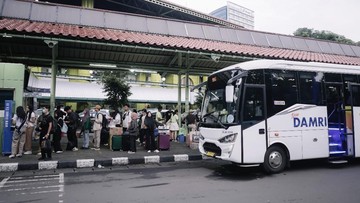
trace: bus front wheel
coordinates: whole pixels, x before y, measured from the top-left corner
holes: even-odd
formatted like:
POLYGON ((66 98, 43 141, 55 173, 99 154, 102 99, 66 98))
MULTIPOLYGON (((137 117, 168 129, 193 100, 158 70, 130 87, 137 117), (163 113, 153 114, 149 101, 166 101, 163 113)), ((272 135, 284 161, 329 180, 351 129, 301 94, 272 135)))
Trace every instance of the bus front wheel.
POLYGON ((263 167, 266 173, 272 174, 279 173, 283 171, 286 165, 286 154, 283 148, 282 148, 278 146, 271 146, 266 152, 264 160, 263 167))

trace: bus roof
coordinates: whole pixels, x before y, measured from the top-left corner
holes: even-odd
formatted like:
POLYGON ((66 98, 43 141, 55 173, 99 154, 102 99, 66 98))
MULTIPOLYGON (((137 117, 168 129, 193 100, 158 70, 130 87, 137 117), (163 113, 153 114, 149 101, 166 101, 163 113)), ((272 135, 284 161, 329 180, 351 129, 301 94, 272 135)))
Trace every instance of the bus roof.
POLYGON ((349 65, 335 64, 322 63, 312 62, 300 62, 296 61, 276 60, 255 60, 236 64, 222 69, 213 73, 214 74, 225 71, 237 69, 246 70, 267 69, 290 70, 302 71, 317 72, 334 73, 349 74, 353 74, 360 75, 360 66, 349 65))

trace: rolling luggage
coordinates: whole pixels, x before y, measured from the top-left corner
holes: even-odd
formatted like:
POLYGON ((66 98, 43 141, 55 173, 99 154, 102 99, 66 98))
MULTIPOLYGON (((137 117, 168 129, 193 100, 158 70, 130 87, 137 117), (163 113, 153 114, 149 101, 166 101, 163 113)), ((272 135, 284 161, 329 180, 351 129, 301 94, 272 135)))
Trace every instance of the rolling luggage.
POLYGON ((129 151, 130 149, 130 135, 128 131, 125 131, 122 136, 122 150, 125 151, 129 151))
POLYGON ((114 135, 116 136, 112 136, 112 144, 111 146, 113 151, 120 151, 122 147, 122 136, 118 136, 114 135))
POLYGON ((159 129, 158 144, 158 148, 161 150, 169 150, 170 148, 170 133, 169 129, 166 129, 162 128, 164 129, 159 129))
POLYGON ((199 131, 193 130, 189 132, 186 137, 186 145, 190 147, 193 142, 196 143, 200 142, 199 141, 199 131))

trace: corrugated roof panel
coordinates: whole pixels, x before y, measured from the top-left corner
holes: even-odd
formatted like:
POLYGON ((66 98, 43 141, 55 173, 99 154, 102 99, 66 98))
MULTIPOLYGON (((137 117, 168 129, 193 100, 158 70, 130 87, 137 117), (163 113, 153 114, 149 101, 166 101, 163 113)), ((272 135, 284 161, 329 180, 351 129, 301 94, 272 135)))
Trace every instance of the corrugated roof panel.
POLYGON ((137 16, 133 16, 127 15, 126 18, 126 29, 136 31, 144 32, 148 32, 147 21, 146 23, 146 18, 139 17, 137 16))
POLYGON ((322 51, 318 43, 317 42, 317 41, 310 39, 305 39, 305 42, 308 46, 310 51, 317 52, 321 53, 322 51))
POLYGON ((198 26, 200 25, 186 23, 185 25, 188 33, 188 36, 191 36, 195 38, 199 38, 204 39, 205 37, 202 27, 203 26, 198 26))
POLYGON ((58 7, 58 22, 65 23, 73 24, 77 24, 77 25, 81 24, 80 19, 81 14, 81 10, 76 8, 64 7, 58 7))
POLYGON ((264 33, 252 32, 251 31, 251 35, 253 36, 254 41, 256 45, 268 47, 270 46, 269 42, 268 42, 266 37, 264 33))
POLYGON ((360 57, 360 47, 358 46, 351 46, 352 50, 353 50, 357 57, 360 57))
POLYGON ((223 40, 226 41, 237 43, 238 41, 237 37, 236 36, 236 31, 232 29, 224 28, 218 28, 220 29, 220 33, 222 37, 223 40))
POLYGON ((29 19, 30 15, 31 6, 31 2, 13 1, 5 1, 2 15, 7 17, 20 18, 29 19), (15 11, 17 12, 14 12, 15 11))
POLYGON ((339 44, 337 44, 329 42, 329 46, 330 46, 333 52, 333 53, 341 55, 344 55, 344 53, 342 49, 339 44))
POLYGON ((279 36, 280 39, 284 47, 285 48, 292 49, 296 49, 296 47, 292 39, 292 37, 286 36, 280 35, 282 36, 279 36))
POLYGON ((238 42, 245 44, 247 44, 254 45, 255 43, 250 32, 249 31, 241 30, 236 30, 237 38, 238 38, 238 42))
POLYGON ((221 38, 221 36, 219 28, 216 27, 203 25, 202 27, 203 27, 204 32, 206 39, 217 40, 218 42, 221 38))
POLYGON ((119 29, 126 29, 126 15, 110 13, 105 13, 105 26, 110 28, 119 29))
POLYGON ((148 28, 150 33, 165 34, 169 34, 169 33, 166 21, 157 19, 147 18, 147 22, 148 28))
POLYGON ((310 50, 306 43, 305 44, 305 39, 301 38, 294 37, 292 38, 294 43, 297 48, 297 49, 306 51, 310 51, 310 50))
POLYGON ((343 50, 346 55, 351 56, 356 56, 356 55, 352 49, 351 49, 350 45, 346 44, 340 44, 341 49, 343 50))
POLYGON ((57 16, 57 10, 56 6, 54 6, 50 7, 45 5, 39 4, 33 4, 31 11, 31 19, 39 21, 52 22, 56 22, 57 16))
POLYGON ((274 34, 265 34, 271 47, 283 48, 282 42, 281 41, 278 35, 274 34))
POLYGON ((0 15, 2 16, 3 9, 1 8, 3 8, 4 0, 0 0, 0 15))
POLYGON ((100 12, 92 10, 84 9, 82 10, 81 11, 81 24, 84 25, 100 27, 104 27, 105 23, 104 17, 104 12, 100 12))
POLYGON ((188 36, 188 34, 185 27, 185 24, 183 23, 172 21, 167 21, 169 32, 169 34, 174 35, 176 35, 186 37, 188 36))
POLYGON ((328 42, 320 41, 316 42, 318 43, 322 51, 326 53, 330 53, 332 54, 333 52, 328 42))

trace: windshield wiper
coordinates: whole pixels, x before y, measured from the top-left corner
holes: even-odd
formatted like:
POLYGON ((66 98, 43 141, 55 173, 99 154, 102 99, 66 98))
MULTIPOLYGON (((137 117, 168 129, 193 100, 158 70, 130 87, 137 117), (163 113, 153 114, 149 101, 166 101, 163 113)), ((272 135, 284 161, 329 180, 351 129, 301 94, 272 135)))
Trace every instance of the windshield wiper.
POLYGON ((220 119, 216 117, 213 115, 211 115, 215 112, 216 112, 218 111, 213 111, 211 112, 210 112, 204 115, 202 118, 209 117, 210 117, 223 128, 225 129, 229 128, 223 124, 220 120, 220 119))

